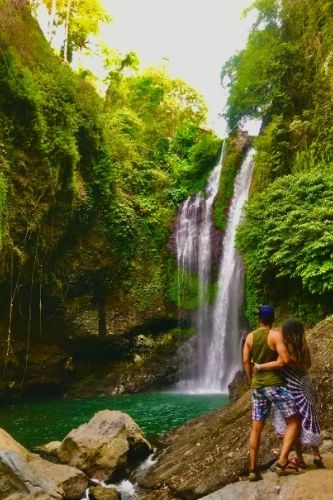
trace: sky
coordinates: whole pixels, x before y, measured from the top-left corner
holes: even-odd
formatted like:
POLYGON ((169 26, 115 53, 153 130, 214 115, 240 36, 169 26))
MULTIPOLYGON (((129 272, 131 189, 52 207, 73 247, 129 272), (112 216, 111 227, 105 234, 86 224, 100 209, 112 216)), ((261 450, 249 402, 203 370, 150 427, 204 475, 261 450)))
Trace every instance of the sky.
MULTIPOLYGON (((180 77, 203 94, 209 108, 208 123, 223 138, 226 134, 226 122, 220 115, 224 111, 227 95, 220 83, 220 72, 223 65, 230 57, 245 46, 247 37, 254 20, 253 13, 244 18, 241 11, 250 4, 253 0, 101 0, 113 20, 112 24, 101 26, 101 37, 112 47, 124 54, 130 51, 136 52, 141 62, 141 68, 153 65, 157 65, 167 59, 169 72, 172 77, 180 77)), ((84 60, 85 65, 101 76, 101 63, 92 57, 88 60, 84 60)), ((252 134, 257 132, 258 124, 251 122, 245 126, 252 134)))
MULTIPOLYGON (((243 48, 254 19, 253 14, 244 19, 241 11, 250 4, 252 0, 103 0, 104 5, 113 18, 113 23, 102 28, 102 36, 112 46, 124 53, 132 50, 137 53, 143 66, 160 64, 163 58, 167 59, 171 76, 181 78, 200 91, 204 96, 209 108, 209 124, 221 136, 226 136, 226 121, 218 116, 223 112, 226 102, 227 96, 220 83, 220 72, 223 65, 235 52, 243 48)), ((253 123, 248 124, 251 133, 255 133, 257 126, 253 123)))

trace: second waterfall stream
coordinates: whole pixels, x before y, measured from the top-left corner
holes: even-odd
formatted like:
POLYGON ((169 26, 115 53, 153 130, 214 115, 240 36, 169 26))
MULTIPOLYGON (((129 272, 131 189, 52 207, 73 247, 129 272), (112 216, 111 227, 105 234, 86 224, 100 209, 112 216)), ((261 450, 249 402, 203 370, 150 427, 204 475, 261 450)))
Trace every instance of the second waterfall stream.
POLYGON ((250 149, 247 153, 234 182, 234 193, 229 207, 225 232, 223 238, 222 250, 218 265, 217 292, 213 303, 209 305, 209 287, 212 277, 212 256, 218 243, 213 236, 213 212, 214 202, 218 192, 221 172, 223 168, 224 152, 209 178, 204 196, 199 194, 186 200, 181 207, 176 230, 176 240, 179 282, 179 288, 182 289, 182 281, 187 273, 196 273, 199 279, 198 292, 198 309, 193 318, 195 333, 192 339, 184 349, 184 368, 182 378, 177 385, 177 390, 181 392, 200 393, 224 393, 228 391, 228 386, 241 366, 241 342, 245 327, 243 306, 244 284, 244 270, 241 258, 235 246, 236 227, 241 222, 244 204, 247 200, 252 176, 254 150, 250 149))

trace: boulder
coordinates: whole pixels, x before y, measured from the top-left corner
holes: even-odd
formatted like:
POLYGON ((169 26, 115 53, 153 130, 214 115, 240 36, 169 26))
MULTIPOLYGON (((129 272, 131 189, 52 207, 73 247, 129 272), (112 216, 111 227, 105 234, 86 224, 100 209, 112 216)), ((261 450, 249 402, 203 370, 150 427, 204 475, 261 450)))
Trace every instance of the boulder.
POLYGON ((31 497, 40 500, 44 499, 55 500, 63 498, 62 490, 57 487, 56 483, 38 472, 15 451, 7 450, 0 450, 0 497, 4 500, 10 498, 28 498, 31 494, 31 497))
MULTIPOLYGON (((1 496, 7 488, 6 484, 9 482, 15 490, 14 494, 20 495, 22 491, 21 481, 25 484, 29 484, 31 476, 32 485, 38 485, 38 495, 44 494, 46 486, 50 489, 51 482, 54 492, 60 491, 61 496, 56 498, 63 498, 70 499, 81 498, 88 484, 88 478, 82 471, 66 465, 55 464, 43 459, 39 456, 30 452, 18 443, 4 430, 0 428, 0 453, 7 465, 3 463, 2 468, 8 471, 0 478, 0 498, 8 498, 5 496, 1 496), (27 477, 26 480, 21 478, 27 477), (6 481, 3 477, 7 477, 6 481)), ((21 494, 28 495, 29 491, 25 491, 21 494)), ((53 498, 53 496, 48 496, 45 500, 53 498)), ((28 498, 28 496, 24 496, 23 498, 28 498)), ((46 494, 51 495, 48 491, 46 494)))
POLYGON ((55 463, 59 462, 58 455, 58 449, 59 451, 61 445, 61 441, 54 441, 38 446, 34 447, 33 451, 37 453, 43 458, 47 460, 55 463))
POLYGON ((139 427, 130 416, 119 411, 104 410, 95 414, 91 420, 70 432, 63 440, 57 454, 60 462, 80 469, 90 476, 100 480, 114 479, 123 476, 126 470, 132 468, 141 460, 147 457, 152 449, 139 427))
POLYGON ((45 476, 51 479, 63 490, 64 496, 67 500, 81 498, 85 491, 88 485, 88 478, 83 472, 73 467, 65 465, 52 463, 39 457, 35 457, 31 463, 36 471, 45 476))
POLYGON ((90 488, 89 492, 89 496, 90 496, 92 500, 120 500, 121 496, 121 494, 114 488, 106 488, 100 485, 95 487, 90 488))

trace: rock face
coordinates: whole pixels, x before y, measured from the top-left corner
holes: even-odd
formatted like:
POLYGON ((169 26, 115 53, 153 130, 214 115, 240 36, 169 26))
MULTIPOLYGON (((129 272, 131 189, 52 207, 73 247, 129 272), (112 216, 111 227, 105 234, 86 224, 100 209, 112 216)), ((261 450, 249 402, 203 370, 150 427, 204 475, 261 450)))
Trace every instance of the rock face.
MULTIPOLYGON (((230 406, 211 414, 205 415, 169 433, 164 439, 165 450, 160 456, 157 464, 144 476, 139 479, 139 484, 144 490, 141 495, 143 499, 163 500, 176 498, 189 499, 201 498, 230 483, 235 482, 246 472, 248 464, 248 440, 251 423, 250 402, 250 392, 248 392, 230 406)), ((322 428, 323 445, 321 449, 329 449, 333 442, 333 428, 332 424, 333 398, 332 382, 333 378, 333 351, 332 347, 333 329, 333 316, 323 321, 308 333, 308 341, 312 356, 313 367, 310 373, 318 402, 318 411, 322 428)), ((259 462, 264 469, 276 458, 280 443, 269 421, 263 432, 259 456, 259 462)))
POLYGON ((87 423, 70 432, 64 439, 57 451, 57 456, 60 462, 80 469, 90 476, 100 480, 105 480, 121 477, 127 469, 134 466, 141 460, 147 457, 151 450, 151 446, 143 435, 141 430, 131 417, 119 411, 104 410, 99 412, 87 423))
MULTIPOLYGON (((61 389, 70 379, 73 368, 72 358, 69 352, 65 349, 53 344, 39 343, 31 345, 30 349, 26 375, 24 373, 26 350, 26 344, 18 341, 10 351, 7 362, 6 377, 6 382, 0 382, 0 400, 8 401, 8 397, 12 395, 25 394, 30 394, 35 391, 51 393, 50 391, 57 392, 61 391, 61 389), (21 383, 24 378, 24 384, 21 383)), ((3 365, 4 361, 0 355, 0 367, 3 371, 3 365)))
POLYGON ((151 358, 144 357, 139 354, 134 355, 134 362, 122 362, 116 363, 111 367, 109 372, 102 376, 92 375, 84 378, 70 387, 65 394, 65 399, 75 398, 117 395, 127 393, 136 393, 149 390, 155 387, 159 387, 172 384, 175 381, 178 368, 178 360, 175 353, 169 353, 162 355, 158 355, 151 358))
POLYGON ((305 473, 297 474, 292 474, 283 477, 279 477, 274 473, 270 472, 264 473, 263 480, 255 483, 244 481, 228 485, 220 490, 205 497, 201 500, 233 500, 237 499, 260 500, 314 500, 327 500, 333 497, 333 475, 332 471, 333 467, 333 453, 324 454, 324 459, 327 469, 323 470, 314 470, 310 457, 305 456, 305 460, 309 468, 305 473))
POLYGON ((22 498, 27 498, 31 495, 32 498, 56 500, 63 498, 62 491, 57 487, 55 483, 39 473, 29 464, 14 451, 6 450, 0 452, 0 488, 1 498, 5 499, 10 497, 16 495, 22 498))
POLYGON ((88 477, 82 472, 66 465, 54 464, 42 459, 38 455, 31 453, 18 443, 8 434, 2 429, 0 429, 0 499, 20 500, 22 494, 22 499, 35 498, 42 500, 49 500, 61 498, 72 499, 81 498, 88 484, 88 477))

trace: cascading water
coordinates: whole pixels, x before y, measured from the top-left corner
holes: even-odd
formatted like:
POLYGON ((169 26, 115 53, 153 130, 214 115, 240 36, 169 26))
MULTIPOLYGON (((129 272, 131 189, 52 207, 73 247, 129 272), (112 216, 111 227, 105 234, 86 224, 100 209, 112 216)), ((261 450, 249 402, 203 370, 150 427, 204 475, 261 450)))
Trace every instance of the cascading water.
MULTIPOLYGON (((203 364, 206 356, 205 333, 211 330, 211 307, 208 303, 208 289, 211 276, 213 216, 213 205, 218 191, 220 175, 225 155, 225 142, 222 148, 221 157, 209 177, 204 196, 198 194, 187 199, 181 207, 176 230, 176 241, 178 272, 178 289, 180 294, 185 287, 187 277, 192 273, 196 273, 199 279, 198 292, 198 309, 194 319, 196 334, 196 343, 195 354, 187 353, 186 357, 192 358, 195 356, 195 363, 190 362, 186 368, 186 378, 191 380, 197 377, 197 367, 203 364)), ((179 390, 191 390, 187 387, 188 381, 181 382, 179 384, 179 390)), ((183 302, 184 297, 179 297, 179 303, 183 302)))
POLYGON ((218 189, 221 167, 220 163, 213 171, 207 185, 207 197, 204 201, 199 195, 189 199, 182 205, 176 237, 179 272, 197 271, 199 279, 199 306, 195 320, 195 343, 190 354, 189 365, 185 380, 180 381, 177 385, 177 390, 188 392, 208 393, 217 392, 226 392, 228 385, 241 365, 241 340, 244 329, 242 310, 243 300, 243 286, 244 272, 241 259, 235 247, 235 236, 237 227, 241 220, 243 207, 248 197, 253 167, 253 150, 250 149, 236 177, 234 185, 234 193, 229 210, 226 230, 223 241, 222 257, 220 261, 217 298, 212 306, 207 305, 207 293, 211 275, 212 233, 212 208, 218 189))

